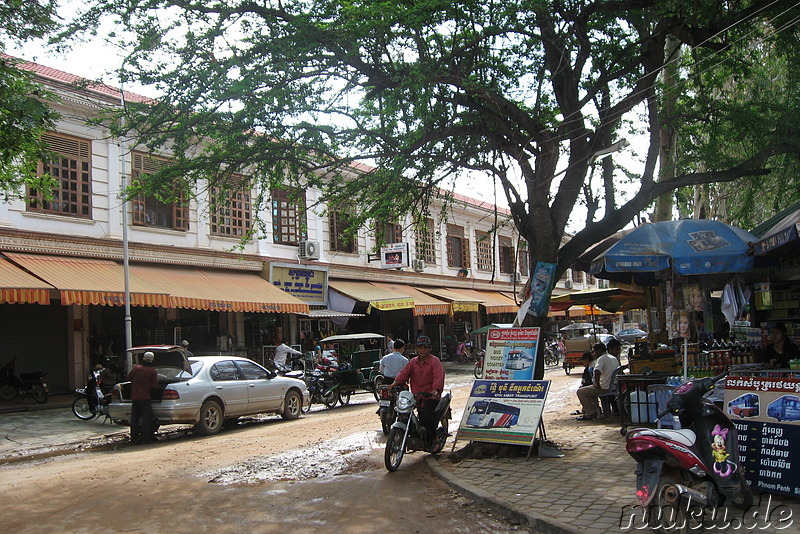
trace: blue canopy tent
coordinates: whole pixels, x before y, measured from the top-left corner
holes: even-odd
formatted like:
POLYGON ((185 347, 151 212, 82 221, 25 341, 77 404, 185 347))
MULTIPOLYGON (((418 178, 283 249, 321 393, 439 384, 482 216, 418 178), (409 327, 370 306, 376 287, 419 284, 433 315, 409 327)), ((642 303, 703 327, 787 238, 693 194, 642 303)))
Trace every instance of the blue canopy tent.
POLYGON ((658 283, 656 274, 671 271, 680 275, 707 275, 725 273, 747 272, 753 269, 753 244, 758 238, 744 230, 718 221, 703 219, 689 219, 685 220, 657 222, 640 226, 624 236, 592 261, 589 271, 596 277, 629 284, 633 283, 643 286, 654 285, 658 283))

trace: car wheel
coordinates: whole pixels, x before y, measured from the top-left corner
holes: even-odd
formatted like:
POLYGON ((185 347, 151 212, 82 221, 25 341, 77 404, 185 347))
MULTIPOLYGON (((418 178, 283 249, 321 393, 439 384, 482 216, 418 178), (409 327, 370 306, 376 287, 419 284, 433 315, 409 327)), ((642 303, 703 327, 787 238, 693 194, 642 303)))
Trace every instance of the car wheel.
POLYGON ((292 391, 287 392, 284 403, 284 407, 281 416, 284 420, 296 419, 300 416, 302 409, 302 396, 296 391, 292 390, 292 391))
POLYGON ((194 428, 195 432, 201 435, 211 435, 219 433, 221 431, 224 419, 223 415, 223 411, 219 403, 214 400, 208 400, 202 404, 200 412, 200 419, 194 428))

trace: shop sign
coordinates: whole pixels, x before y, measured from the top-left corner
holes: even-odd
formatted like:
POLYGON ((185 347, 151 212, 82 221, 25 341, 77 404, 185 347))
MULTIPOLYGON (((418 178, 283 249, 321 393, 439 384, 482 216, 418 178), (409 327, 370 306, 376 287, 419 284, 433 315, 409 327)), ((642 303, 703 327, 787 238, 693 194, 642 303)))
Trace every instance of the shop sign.
POLYGON ((327 269, 303 265, 271 264, 270 269, 270 281, 277 287, 310 305, 327 305, 327 291, 328 273, 327 269))
POLYGON ((511 444, 532 445, 539 424, 551 381, 475 380, 455 439, 511 444))
MULTIPOLYGON (((375 308, 382 311, 396 310, 414 308, 415 306, 413 298, 409 297, 405 298, 383 300, 370 302, 369 308, 375 308)), ((367 313, 369 313, 368 309, 367 313)))
POLYGON ((450 304, 452 305, 452 310, 454 313, 461 312, 477 312, 479 311, 477 302, 454 301, 450 304))
POLYGON ((800 477, 795 476, 800 468, 800 379, 777 377, 737 377, 727 377, 725 388, 725 410, 737 429, 740 461, 745 471, 745 477, 755 489, 800 498, 800 477))
POLYGON ((503 380, 532 380, 540 335, 540 327, 530 327, 528 328, 492 328, 488 330, 484 362, 483 375, 486 379, 503 380))

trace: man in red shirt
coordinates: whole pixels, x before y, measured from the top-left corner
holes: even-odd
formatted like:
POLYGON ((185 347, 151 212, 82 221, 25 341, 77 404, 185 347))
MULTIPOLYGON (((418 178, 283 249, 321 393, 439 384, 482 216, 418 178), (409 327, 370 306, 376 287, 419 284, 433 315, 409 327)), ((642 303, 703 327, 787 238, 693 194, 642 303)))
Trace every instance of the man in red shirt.
POLYGON ((153 423, 152 418, 151 391, 158 386, 158 374, 153 366, 154 358, 154 353, 149 351, 143 354, 141 364, 137 364, 129 373, 128 379, 131 383, 131 396, 132 402, 130 428, 131 443, 135 444, 152 442, 153 436, 153 423))
POLYGON ((416 339, 417 356, 411 359, 395 378, 389 388, 405 384, 410 378, 411 382, 411 391, 415 396, 419 393, 427 392, 433 395, 432 397, 419 399, 418 410, 420 420, 426 430, 426 441, 431 444, 435 435, 438 422, 433 415, 444 387, 444 370, 440 360, 430 353, 431 349, 431 342, 429 337, 421 336, 416 339))

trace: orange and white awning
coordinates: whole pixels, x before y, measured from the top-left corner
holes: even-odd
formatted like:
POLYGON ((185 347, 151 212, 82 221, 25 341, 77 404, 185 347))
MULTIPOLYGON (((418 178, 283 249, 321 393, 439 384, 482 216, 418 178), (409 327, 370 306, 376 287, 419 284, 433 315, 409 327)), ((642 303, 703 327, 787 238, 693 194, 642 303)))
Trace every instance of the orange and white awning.
POLYGON ((330 280, 328 287, 350 298, 359 301, 369 303, 367 314, 373 308, 383 311, 397 310, 402 309, 410 309, 415 307, 414 299, 408 291, 399 291, 386 287, 382 287, 378 284, 365 281, 354 281, 330 280))
MULTIPOLYGON (((255 272, 247 271, 220 270, 146 264, 132 264, 129 279, 131 305, 170 308, 187 308, 208 310, 289 313, 308 314, 310 310, 308 304, 276 287, 255 272)), ((43 280, 60 292, 62 305, 124 305, 124 272, 122 264, 111 260, 39 255, 6 252, 5 254, 13 263, 35 275, 29 278, 43 280)), ((0 286, 13 289, 8 283, 0 286)))
POLYGON ((143 264, 131 265, 131 280, 169 293, 169 307, 208 310, 271 313, 286 313, 309 314, 310 309, 308 304, 275 286, 255 272, 205 269, 186 267, 162 266, 143 264))
POLYGON ((0 303, 17 304, 50 304, 50 291, 55 288, 16 266, 6 259, 0 258, 0 303))
MULTIPOLYGON (((112 260, 40 255, 6 252, 5 256, 18 266, 23 268, 54 287, 60 292, 62 305, 124 305, 124 274, 122 265, 112 260)), ((136 287, 131 283, 130 297, 132 306, 169 306, 168 295, 148 287, 136 287)))

